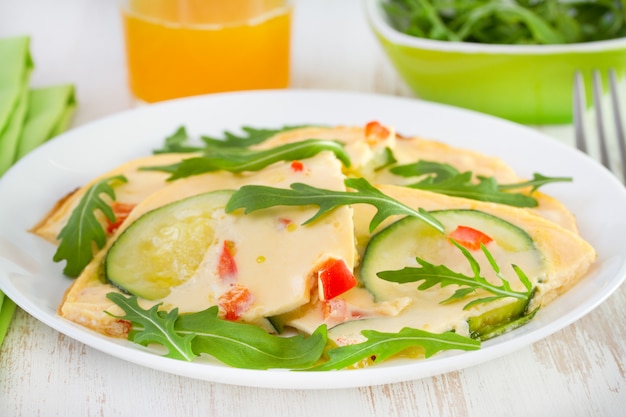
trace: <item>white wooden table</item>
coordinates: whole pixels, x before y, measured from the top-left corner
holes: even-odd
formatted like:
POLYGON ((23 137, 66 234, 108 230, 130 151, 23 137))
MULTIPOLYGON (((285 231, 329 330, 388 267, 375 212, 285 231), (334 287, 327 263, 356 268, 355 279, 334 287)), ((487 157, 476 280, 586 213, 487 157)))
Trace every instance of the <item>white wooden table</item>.
MULTIPOLYGON (((116 359, 68 338, 18 310, 4 344, 0 349, 0 416, 291 416, 436 416, 440 417, 485 416, 626 416, 626 285, 586 317, 552 336, 520 351, 475 367, 417 381, 365 388, 333 390, 272 390, 223 385, 169 375, 116 359)), ((129 108, 133 102, 127 90, 120 22, 115 0, 0 0, 0 37, 22 34, 32 35, 32 51, 36 66, 32 84, 41 86, 67 82, 77 85, 79 107, 74 122, 74 127, 129 108)), ((412 95, 388 63, 367 27, 359 0, 296 0, 293 45, 292 88, 362 91, 407 96, 412 95)), ((558 140, 571 141, 571 126, 542 128, 558 140)))

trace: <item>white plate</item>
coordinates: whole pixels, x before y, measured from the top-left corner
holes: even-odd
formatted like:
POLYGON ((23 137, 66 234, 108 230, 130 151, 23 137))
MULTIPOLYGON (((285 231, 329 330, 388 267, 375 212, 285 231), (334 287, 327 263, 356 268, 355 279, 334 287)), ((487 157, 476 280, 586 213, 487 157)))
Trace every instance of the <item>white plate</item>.
POLYGON ((178 100, 136 109, 70 131, 39 148, 20 161, 0 181, 0 288, 23 309, 52 328, 88 345, 121 359, 166 372, 222 383, 275 388, 338 388, 382 384, 427 377, 485 362, 538 341, 579 319, 607 298, 625 279, 626 189, 606 170, 586 156, 535 131, 506 121, 468 111, 410 99, 362 94, 287 90, 223 94, 178 100), (401 133, 418 135, 502 157, 523 176, 530 176, 535 172, 553 176, 574 176, 574 182, 550 185, 544 190, 562 200, 578 217, 581 233, 598 250, 599 260, 592 270, 578 285, 541 311, 531 323, 508 334, 484 343, 481 350, 469 352, 449 352, 421 361, 393 361, 362 370, 312 373, 278 370, 262 371, 234 369, 205 359, 189 363, 162 357, 127 341, 107 338, 60 318, 56 312, 63 295, 71 281, 61 274, 62 266, 51 261, 55 248, 27 232, 61 196, 126 160, 147 154, 163 144, 164 139, 183 124, 192 135, 219 135, 225 130, 238 131, 243 125, 270 128, 298 124, 362 125, 372 120, 392 125, 401 133))

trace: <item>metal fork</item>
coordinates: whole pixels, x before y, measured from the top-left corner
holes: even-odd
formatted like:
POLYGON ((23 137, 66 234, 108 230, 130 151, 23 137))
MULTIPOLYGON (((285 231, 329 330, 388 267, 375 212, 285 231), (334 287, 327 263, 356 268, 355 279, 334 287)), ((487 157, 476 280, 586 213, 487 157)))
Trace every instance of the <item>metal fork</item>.
MULTIPOLYGON (((603 98, 602 78, 599 70, 594 71, 592 77, 593 106, 600 161, 604 166, 619 176, 621 171, 622 182, 626 182, 626 140, 622 118, 617 79, 615 71, 611 69, 608 74, 608 79, 610 104, 608 112, 604 107, 603 98), (612 163, 609 150, 616 141, 617 143, 621 168, 612 163), (612 125, 610 121, 611 116, 612 112, 612 125), (615 141, 610 141, 610 136, 615 141)), ((582 73, 577 72, 574 79, 573 110, 576 148, 586 153, 592 154, 589 148, 590 140, 585 122, 586 116, 586 97, 582 73)))

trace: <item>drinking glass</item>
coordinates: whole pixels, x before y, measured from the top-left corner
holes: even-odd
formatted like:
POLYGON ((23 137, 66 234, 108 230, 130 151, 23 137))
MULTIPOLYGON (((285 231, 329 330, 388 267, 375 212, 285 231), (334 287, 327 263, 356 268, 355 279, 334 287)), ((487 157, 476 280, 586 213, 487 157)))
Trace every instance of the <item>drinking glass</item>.
POLYGON ((289 85, 291 19, 292 13, 292 4, 290 0, 122 0, 121 9, 125 39, 129 87, 136 99, 147 103, 188 96, 219 92, 243 90, 285 88, 289 85))

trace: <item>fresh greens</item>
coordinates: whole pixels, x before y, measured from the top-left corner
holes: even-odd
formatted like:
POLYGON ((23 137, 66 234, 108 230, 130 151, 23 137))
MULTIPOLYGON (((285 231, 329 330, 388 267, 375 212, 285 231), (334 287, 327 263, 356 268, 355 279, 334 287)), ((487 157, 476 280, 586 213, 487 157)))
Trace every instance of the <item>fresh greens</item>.
POLYGON ((491 283, 481 275, 480 266, 476 260, 466 248, 451 239, 452 243, 461 251, 471 266, 473 276, 469 276, 450 270, 446 265, 434 265, 418 257, 416 259, 420 267, 406 267, 400 270, 392 271, 383 271, 376 274, 383 280, 400 283, 425 281, 418 286, 418 290, 425 290, 439 284, 443 287, 450 285, 456 285, 460 287, 449 297, 441 302, 444 303, 461 299, 479 289, 489 292, 494 295, 476 299, 465 305, 463 309, 468 309, 474 305, 494 301, 502 298, 511 297, 524 300, 529 300, 534 292, 530 280, 518 266, 511 265, 527 291, 514 291, 507 280, 503 276, 499 267, 490 252, 481 243, 481 250, 503 285, 497 285, 491 283))
POLYGON ((523 181, 518 183, 506 184, 499 184, 498 187, 499 190, 510 190, 523 188, 527 187, 531 187, 531 193, 535 191, 540 187, 547 184, 551 183, 560 182, 571 182, 573 178, 569 177, 548 177, 538 173, 534 173, 532 180, 523 181))
POLYGON ((143 309, 139 304, 136 296, 128 297, 118 293, 111 292, 107 294, 107 298, 123 309, 125 316, 116 316, 106 312, 113 317, 130 321, 132 325, 127 339, 147 347, 150 344, 157 344, 162 346, 167 349, 167 356, 172 358, 191 361, 198 355, 193 351, 191 342, 194 337, 192 334, 179 334, 175 329, 176 320, 179 318, 178 309, 174 309, 168 312, 158 310, 159 305, 154 305, 148 310, 143 309))
POLYGON ((441 334, 435 334, 422 330, 410 328, 403 328, 399 333, 385 333, 372 330, 363 330, 362 334, 368 340, 360 343, 342 346, 331 349, 327 352, 328 360, 309 370, 314 371, 323 371, 343 369, 368 359, 375 363, 381 362, 409 348, 418 347, 423 349, 425 358, 427 358, 441 351, 450 350, 462 350, 467 351, 479 349, 481 345, 480 341, 449 332, 441 334))
POLYGON ((225 131, 223 137, 212 137, 204 135, 200 138, 205 146, 191 145, 191 138, 184 126, 179 127, 172 135, 166 137, 164 145, 162 148, 154 150, 154 153, 165 153, 172 152, 176 153, 199 152, 215 149, 226 148, 243 148, 262 143, 276 134, 303 127, 303 126, 285 126, 281 128, 273 129, 261 129, 246 126, 242 127, 243 134, 238 135, 229 131, 225 131))
POLYGON ((93 243, 99 248, 103 248, 106 242, 106 231, 97 218, 95 213, 98 209, 110 222, 115 222, 115 214, 107 201, 103 200, 100 194, 105 194, 115 201, 115 193, 111 185, 120 182, 124 183, 128 180, 120 175, 100 180, 88 189, 70 216, 67 223, 56 238, 61 241, 52 260, 58 262, 66 259, 66 265, 63 271, 66 276, 77 277, 88 263, 93 259, 93 243))
POLYGON ((570 177, 548 177, 535 173, 532 180, 511 184, 498 184, 494 177, 478 177, 478 182, 474 182, 472 172, 468 171, 462 173, 449 164, 422 160, 415 163, 392 167, 389 172, 403 177, 424 176, 424 178, 416 183, 408 185, 409 187, 439 193, 451 196, 491 202, 519 207, 534 207, 538 205, 537 200, 530 195, 506 192, 510 190, 531 187, 531 193, 540 187, 549 183, 571 181, 570 177))
POLYGON ((204 312, 181 315, 176 326, 178 332, 191 332, 196 335, 192 342, 193 350, 198 353, 206 353, 233 367, 260 369, 281 368, 298 369, 310 367, 319 359, 325 348, 327 341, 326 326, 322 325, 311 335, 307 337, 302 334, 289 337, 283 337, 269 334, 260 328, 254 325, 223 320, 217 317, 218 307, 212 307, 204 312))
POLYGON ((276 162, 283 161, 290 161, 309 158, 323 151, 332 151, 345 166, 350 166, 350 159, 342 144, 335 141, 311 139, 286 144, 265 150, 254 150, 246 148, 214 148, 206 151, 204 156, 192 157, 172 165, 156 167, 146 167, 141 170, 155 170, 172 173, 168 180, 174 180, 200 174, 222 170, 237 173, 248 171, 258 171, 276 162))
POLYGON ((131 322, 132 326, 128 339, 142 345, 156 344, 165 347, 168 351, 165 356, 182 360, 191 361, 201 354, 206 353, 233 367, 255 369, 286 368, 298 369, 311 366, 319 359, 325 348, 327 341, 325 325, 319 328, 308 338, 301 335, 286 338, 269 334, 257 326, 229 321, 217 318, 217 305, 201 312, 179 315, 177 309, 167 312, 157 310, 160 305, 156 305, 147 310, 143 309, 138 303, 136 296, 128 297, 118 293, 110 293, 106 296, 125 311, 125 316, 113 316, 131 322))
POLYGON ((253 325, 228 321, 219 318, 217 305, 197 313, 179 314, 177 308, 169 312, 159 311, 158 304, 146 310, 139 305, 136 296, 127 297, 121 294, 112 292, 106 296, 122 309, 126 315, 114 317, 132 322, 129 340, 144 346, 152 344, 160 345, 167 350, 166 357, 182 360, 191 361, 202 354, 208 354, 228 365, 239 368, 256 369, 282 368, 319 371, 346 368, 372 356, 376 356, 376 362, 380 362, 410 347, 422 347, 426 358, 442 350, 474 350, 480 347, 479 341, 451 333, 435 334, 416 329, 404 328, 398 333, 384 333, 368 330, 362 332, 368 341, 348 346, 325 349, 328 344, 326 326, 322 325, 308 338, 301 334, 290 337, 272 335, 253 325), (329 358, 327 362, 322 362, 325 351, 329 358))
POLYGON ((455 0, 382 0, 382 6, 392 26, 402 32, 412 36, 437 40, 498 44, 558 44, 586 42, 612 39, 626 36, 626 9, 624 1, 616 0, 561 1, 553 0, 479 0, 475 1, 455 0))
POLYGON ((443 233, 443 227, 440 222, 426 211, 420 208, 416 210, 382 193, 363 178, 349 178, 344 181, 346 186, 357 191, 338 191, 318 188, 302 183, 291 184, 290 189, 284 189, 265 186, 251 185, 243 186, 233 194, 226 206, 226 212, 230 213, 241 208, 245 209, 245 213, 276 206, 303 206, 314 205, 319 207, 318 212, 303 224, 309 224, 338 206, 354 204, 369 204, 374 206, 377 210, 370 223, 369 229, 371 233, 386 218, 393 215, 406 215, 418 217, 439 231, 443 233))

